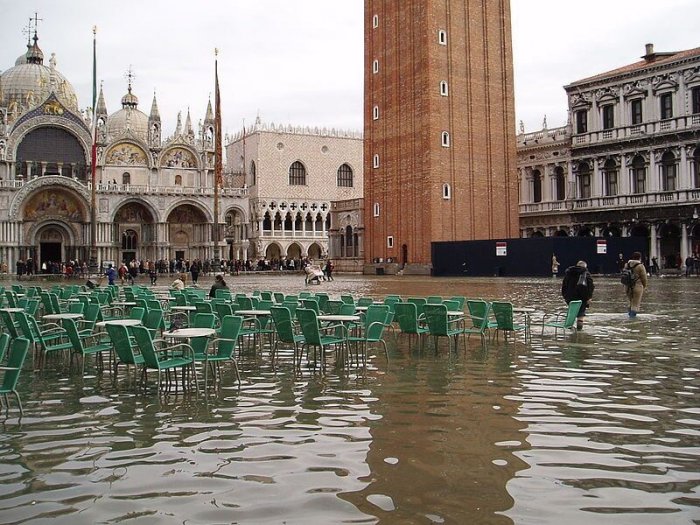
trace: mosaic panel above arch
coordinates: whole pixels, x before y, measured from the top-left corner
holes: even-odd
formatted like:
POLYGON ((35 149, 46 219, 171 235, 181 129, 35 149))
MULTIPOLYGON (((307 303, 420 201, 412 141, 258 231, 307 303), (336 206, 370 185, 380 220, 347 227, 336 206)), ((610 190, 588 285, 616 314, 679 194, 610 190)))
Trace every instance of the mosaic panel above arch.
POLYGON ((173 224, 199 224, 206 223, 207 221, 205 214, 200 210, 194 206, 189 204, 184 204, 175 208, 168 216, 167 222, 173 224))
POLYGON ((120 207, 115 216, 114 222, 121 224, 136 224, 153 223, 154 221, 153 216, 146 206, 137 202, 130 202, 120 207))
POLYGON ((82 221, 84 220, 82 207, 79 202, 77 197, 68 192, 58 189, 47 189, 32 196, 25 205, 23 215, 25 220, 38 220, 44 217, 62 217, 71 221, 82 221))
POLYGON ((165 152, 161 159, 161 167, 190 168, 197 168, 197 162, 195 157, 191 151, 183 148, 172 148, 165 152))
POLYGON ((107 153, 105 159, 105 164, 110 165, 134 165, 147 166, 147 157, 145 152, 139 147, 133 144, 127 143, 123 143, 113 146, 107 153))

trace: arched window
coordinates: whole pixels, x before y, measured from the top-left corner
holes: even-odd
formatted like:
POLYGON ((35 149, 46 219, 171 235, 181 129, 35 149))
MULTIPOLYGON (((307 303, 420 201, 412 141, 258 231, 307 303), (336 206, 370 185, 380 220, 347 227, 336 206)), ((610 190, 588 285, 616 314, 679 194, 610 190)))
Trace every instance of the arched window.
POLYGON ((668 151, 662 156, 661 165, 662 191, 675 191, 676 189, 677 168, 676 159, 673 153, 668 151))
POLYGON ((449 132, 445 131, 443 131, 441 135, 441 145, 444 147, 449 147, 450 145, 450 137, 449 132))
POLYGON ((304 166, 300 161, 296 161, 290 166, 289 173, 289 185, 306 185, 306 171, 304 166))
POLYGON ((122 250, 136 250, 138 242, 138 238, 137 233, 133 230, 127 230, 122 233, 122 250))
POLYGON ((256 185, 256 165, 255 161, 251 161, 250 168, 251 180, 251 184, 252 186, 256 185))
POLYGON ((555 167, 555 171, 556 198, 559 202, 565 200, 566 190, 566 180, 564 170, 561 166, 555 167))
POLYGON ((379 118, 379 108, 376 104, 373 108, 373 120, 378 120, 379 118))
POLYGON ((379 154, 375 154, 373 157, 373 168, 379 168, 380 164, 380 159, 379 154))
POLYGON ((451 198, 451 188, 449 183, 445 183, 443 184, 442 195, 443 199, 448 200, 451 198))
POLYGON ((616 163, 613 159, 606 160, 603 170, 603 183, 605 192, 605 196, 615 196, 618 192, 618 171, 616 163))
POLYGON ((447 81, 444 81, 444 80, 440 82, 440 95, 443 96, 448 96, 448 85, 447 81))
POLYGON ((587 199, 591 197, 591 181, 590 168, 588 164, 584 162, 579 164, 578 175, 578 188, 579 198, 583 199, 587 199))
POLYGON ((542 201, 542 178, 540 170, 533 170, 533 202, 538 203, 542 201))
POLYGON ((344 164, 339 167, 337 174, 337 187, 353 187, 353 172, 351 168, 348 164, 344 164))
POLYGON ((122 185, 129 185, 131 182, 130 173, 126 172, 125 171, 122 175, 122 185))
POLYGON ((646 168, 644 159, 640 154, 633 158, 631 172, 632 184, 632 193, 637 194, 645 193, 646 189, 646 168))
POLYGON ((379 72, 379 61, 375 59, 373 62, 373 73, 375 74, 379 72))
POLYGON ((180 175, 176 175, 175 178, 175 185, 178 186, 182 186, 182 176, 180 175))
POLYGON ((379 217, 380 215, 380 204, 378 203, 374 203, 373 206, 373 216, 375 217, 379 217))
POLYGON ((441 45, 447 45, 447 32, 444 30, 439 30, 438 33, 438 43, 441 45))
POLYGON ((692 160, 693 170, 693 188, 700 188, 700 147, 696 147, 692 160))
POLYGON ((379 18, 377 14, 373 15, 373 28, 377 28, 379 24, 379 18))

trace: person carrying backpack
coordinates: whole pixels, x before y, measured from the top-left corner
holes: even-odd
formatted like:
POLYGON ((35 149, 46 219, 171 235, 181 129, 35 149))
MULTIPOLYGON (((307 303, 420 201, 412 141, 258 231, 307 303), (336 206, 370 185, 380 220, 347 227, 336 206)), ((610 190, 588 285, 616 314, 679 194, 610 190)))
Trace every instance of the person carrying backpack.
POLYGON ((561 293, 567 304, 575 300, 581 300, 582 303, 577 316, 577 330, 583 329, 583 324, 586 311, 590 304, 594 289, 594 285, 592 277, 587 268, 587 262, 580 260, 577 264, 566 269, 562 283, 561 293))
POLYGON ((641 261, 641 252, 634 252, 622 271, 621 281, 625 286, 625 291, 629 302, 628 315, 632 318, 636 316, 641 304, 642 295, 648 284, 646 268, 641 261))

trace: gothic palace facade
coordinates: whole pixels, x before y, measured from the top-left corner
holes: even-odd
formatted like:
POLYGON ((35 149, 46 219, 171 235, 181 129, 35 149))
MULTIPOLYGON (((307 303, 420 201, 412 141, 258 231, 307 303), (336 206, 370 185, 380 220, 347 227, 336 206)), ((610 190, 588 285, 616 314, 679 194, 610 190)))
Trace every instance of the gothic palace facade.
POLYGON ((525 133, 523 127, 517 137, 520 196, 520 237, 561 235, 596 236, 642 236, 648 240, 648 258, 657 257, 662 268, 675 268, 682 265, 688 255, 700 251, 700 48, 677 52, 654 52, 653 45, 648 44, 642 60, 614 70, 574 82, 566 87, 570 118, 568 126, 525 133))

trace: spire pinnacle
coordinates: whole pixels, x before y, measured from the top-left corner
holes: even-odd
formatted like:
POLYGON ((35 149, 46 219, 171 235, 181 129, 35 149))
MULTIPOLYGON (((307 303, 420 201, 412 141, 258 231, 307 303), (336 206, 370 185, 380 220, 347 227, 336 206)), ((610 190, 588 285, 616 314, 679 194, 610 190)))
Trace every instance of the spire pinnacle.
POLYGON ((160 121, 160 116, 158 107, 157 102, 155 89, 154 92, 152 104, 149 117, 149 120, 154 121, 160 121))

